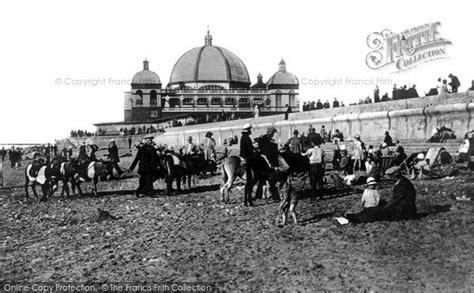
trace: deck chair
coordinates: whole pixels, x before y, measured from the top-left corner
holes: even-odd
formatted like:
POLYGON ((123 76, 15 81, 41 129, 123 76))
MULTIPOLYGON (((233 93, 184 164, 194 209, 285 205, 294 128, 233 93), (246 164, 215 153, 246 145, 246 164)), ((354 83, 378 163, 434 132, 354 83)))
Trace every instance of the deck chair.
POLYGON ((430 147, 427 152, 425 158, 427 161, 428 159, 429 165, 430 167, 434 167, 436 164, 438 159, 441 152, 441 151, 445 150, 444 147, 430 147))
POLYGON ((384 174, 386 170, 393 166, 394 162, 396 157, 394 156, 384 156, 382 157, 381 158, 381 162, 380 160, 379 166, 384 174))
POLYGON ((410 174, 410 172, 413 167, 417 162, 417 157, 418 153, 414 153, 409 156, 399 165, 403 172, 407 174, 410 174))

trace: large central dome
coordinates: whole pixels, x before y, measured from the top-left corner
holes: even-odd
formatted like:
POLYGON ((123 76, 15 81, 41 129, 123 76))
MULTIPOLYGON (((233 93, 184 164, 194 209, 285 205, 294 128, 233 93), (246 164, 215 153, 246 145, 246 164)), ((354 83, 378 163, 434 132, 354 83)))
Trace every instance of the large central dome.
POLYGON ((188 51, 180 57, 174 66, 171 75, 169 86, 176 85, 184 85, 193 87, 190 83, 194 84, 199 83, 208 85, 215 83, 219 85, 223 83, 228 84, 229 88, 248 88, 250 85, 249 75, 245 65, 240 58, 228 50, 224 48, 212 45, 212 37, 208 32, 205 38, 205 46, 194 48, 188 51))

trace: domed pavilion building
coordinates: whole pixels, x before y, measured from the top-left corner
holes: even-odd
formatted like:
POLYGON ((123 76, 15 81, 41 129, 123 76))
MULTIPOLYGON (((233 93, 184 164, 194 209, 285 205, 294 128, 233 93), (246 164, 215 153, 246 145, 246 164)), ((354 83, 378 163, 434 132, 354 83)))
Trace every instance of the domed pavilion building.
MULTIPOLYGON (((299 109, 298 95, 299 83, 298 78, 293 74, 287 71, 285 62, 282 58, 279 64, 279 69, 265 84, 262 74, 258 74, 256 83, 252 85, 245 63, 234 53, 222 47, 214 45, 212 37, 208 30, 204 40, 204 45, 190 50, 183 54, 176 62, 171 73, 169 82, 164 89, 158 74, 150 70, 148 60, 143 61, 143 70, 136 73, 133 77, 131 85, 131 90, 125 93, 124 122, 113 124, 120 125, 143 123, 151 124, 179 117, 191 117, 198 122, 204 122, 215 117, 220 117, 224 111, 227 117, 246 118, 253 116, 256 104, 262 116, 266 115, 281 114, 285 112, 287 104, 291 106, 293 112, 299 109)), ((95 124, 103 128, 110 128, 108 123, 95 124)))

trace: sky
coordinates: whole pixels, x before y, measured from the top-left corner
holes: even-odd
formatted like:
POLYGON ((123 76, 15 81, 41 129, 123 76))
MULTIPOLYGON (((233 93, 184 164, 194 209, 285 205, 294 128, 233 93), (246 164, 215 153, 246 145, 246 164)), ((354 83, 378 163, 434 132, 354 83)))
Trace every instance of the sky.
POLYGON ((372 94, 375 84, 379 85, 381 93, 390 92, 394 84, 417 85, 420 96, 435 85, 438 77, 446 78, 450 72, 459 77, 462 91, 466 91, 474 77, 472 68, 474 63, 471 14, 473 4, 458 2, 454 11, 445 1, 403 1, 389 2, 369 1, 165 1, 3 1, 0 5, 0 76, 0 143, 44 143, 67 137, 71 129, 96 130, 92 123, 123 121, 124 92, 130 89, 130 82, 134 74, 142 69, 142 60, 150 60, 150 69, 158 74, 164 87, 168 82, 173 66, 180 56, 192 48, 204 45, 204 38, 208 25, 213 38, 213 44, 231 50, 246 64, 252 83, 256 82, 257 73, 262 73, 265 81, 278 70, 278 64, 282 58, 286 61, 288 71, 294 73, 300 80, 300 102, 318 99, 333 101, 334 96, 348 104, 372 94), (432 22, 440 22, 439 35, 453 43, 446 47, 446 58, 422 64, 410 70, 398 72, 394 66, 374 71, 366 65, 366 56, 371 50, 367 44, 367 35, 388 29, 396 33, 432 22))

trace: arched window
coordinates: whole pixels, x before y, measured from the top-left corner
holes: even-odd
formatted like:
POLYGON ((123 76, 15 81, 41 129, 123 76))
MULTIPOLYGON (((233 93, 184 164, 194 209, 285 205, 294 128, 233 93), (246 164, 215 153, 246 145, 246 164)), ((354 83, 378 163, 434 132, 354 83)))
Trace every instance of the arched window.
POLYGON ((136 93, 136 105, 143 105, 143 92, 140 90, 139 89, 136 93))
POLYGON ((157 105, 157 92, 154 90, 153 89, 150 93, 150 105, 157 105))
POLYGON ((296 101, 295 94, 293 90, 291 90, 289 94, 289 105, 292 106, 296 106, 296 101))
POLYGON ((282 105, 282 96, 281 91, 278 90, 276 93, 276 107, 281 107, 282 105))
POLYGON ((183 101, 183 105, 194 105, 194 99, 192 98, 184 98, 183 101))
POLYGON ((225 101, 225 105, 235 105, 236 103, 236 99, 234 98, 226 98, 225 101))
POLYGON ((239 101, 239 107, 250 107, 250 99, 248 98, 240 98, 239 101))
POLYGON ((169 101, 169 107, 172 107, 173 108, 177 106, 179 107, 180 105, 180 99, 178 98, 170 98, 169 101))
POLYGON ((211 104, 214 105, 222 105, 222 99, 220 98, 212 98, 211 100, 211 104))
POLYGON ((206 98, 198 98, 197 101, 197 105, 207 105, 208 103, 208 99, 206 98))

